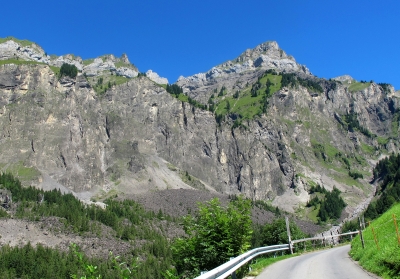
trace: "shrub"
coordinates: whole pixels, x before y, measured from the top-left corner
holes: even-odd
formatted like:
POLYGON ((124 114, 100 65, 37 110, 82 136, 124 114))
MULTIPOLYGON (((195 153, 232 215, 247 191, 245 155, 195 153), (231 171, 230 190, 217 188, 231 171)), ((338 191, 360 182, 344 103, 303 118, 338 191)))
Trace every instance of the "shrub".
POLYGON ((356 179, 360 178, 362 179, 364 178, 362 173, 360 173, 356 171, 349 171, 348 173, 350 177, 351 177, 356 180, 356 179))
POLYGON ((77 66, 65 63, 61 66, 60 71, 60 77, 67 76, 72 77, 70 78, 75 78, 77 75, 78 71, 77 66))
POLYGON ((194 217, 190 215, 184 218, 184 229, 187 236, 183 238, 176 239, 172 247, 173 255, 176 265, 177 271, 185 278, 192 278, 199 274, 201 270, 210 270, 227 261, 232 257, 237 256, 248 250, 250 246, 251 237, 252 233, 250 212, 251 208, 251 201, 239 197, 238 199, 231 201, 227 207, 222 207, 218 199, 216 198, 204 204, 199 204, 199 213, 194 217))

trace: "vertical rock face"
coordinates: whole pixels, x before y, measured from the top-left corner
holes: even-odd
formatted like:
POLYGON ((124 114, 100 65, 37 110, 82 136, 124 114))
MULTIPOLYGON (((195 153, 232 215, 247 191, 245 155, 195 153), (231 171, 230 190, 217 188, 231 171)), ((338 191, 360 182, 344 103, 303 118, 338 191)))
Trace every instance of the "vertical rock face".
MULTIPOLYGON (((29 182, 38 185, 49 183, 60 184, 76 192, 115 189, 127 193, 166 188, 188 187, 175 171, 175 166, 202 181, 205 185, 220 192, 232 194, 242 193, 253 199, 271 200, 273 204, 292 211, 308 200, 307 187, 308 178, 329 188, 336 187, 349 193, 348 201, 356 203, 371 191, 365 182, 365 189, 359 191, 339 179, 349 170, 340 170, 342 157, 363 161, 358 166, 368 172, 368 162, 358 157, 363 156, 368 160, 382 144, 377 141, 379 137, 387 137, 386 148, 398 151, 398 99, 392 87, 388 92, 373 83, 358 91, 350 91, 348 86, 338 83, 333 89, 330 82, 319 80, 324 92, 318 94, 304 87, 282 88, 270 98, 267 112, 250 120, 244 120, 241 126, 233 128, 234 116, 228 116, 225 122, 218 124, 213 113, 177 99, 146 77, 136 77, 123 84, 111 87, 102 94, 96 93, 81 73, 76 79, 65 77, 59 79, 47 65, 19 65, 8 64, 0 66, 0 166, 4 171, 22 163, 24 168, 35 169, 39 175, 29 177, 29 182), (344 115, 355 112, 361 125, 378 137, 368 137, 358 131, 348 131, 345 127, 344 115)), ((269 59, 295 61, 277 48, 277 43, 266 43, 242 54, 236 61, 253 61, 252 70, 228 73, 221 65, 212 70, 214 74, 221 70, 222 76, 217 79, 208 77, 209 73, 203 74, 204 80, 200 82, 194 78, 187 78, 182 84, 188 96, 205 103, 214 90, 224 85, 231 92, 243 88, 246 83, 253 84, 270 66, 262 62, 256 67, 253 62, 266 54, 269 59)), ((313 78, 306 69, 294 64, 302 76, 313 78)), ((123 63, 127 63, 127 56, 122 56, 123 63)))

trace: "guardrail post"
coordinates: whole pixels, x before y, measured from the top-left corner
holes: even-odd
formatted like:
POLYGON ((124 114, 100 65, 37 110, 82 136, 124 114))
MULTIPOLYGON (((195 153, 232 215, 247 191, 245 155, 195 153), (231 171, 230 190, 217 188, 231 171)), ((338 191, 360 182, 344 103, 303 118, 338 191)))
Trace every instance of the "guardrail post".
POLYGON ((359 230, 360 238, 362 245, 363 249, 365 249, 365 246, 362 232, 362 228, 361 221, 360 217, 358 217, 360 229, 359 230))
MULTIPOLYGON (((236 275, 236 271, 233 271, 232 275, 231 273, 231 278, 233 279, 237 279, 236 275)), ((231 257, 230 260, 234 259, 234 257, 231 257)))
POLYGON ((399 246, 400 244, 400 237, 398 228, 395 214, 392 215, 394 223, 396 229, 396 233, 398 241, 399 246))
POLYGON ((289 246, 291 254, 293 254, 293 244, 292 244, 290 232, 289 221, 288 217, 287 216, 285 217, 287 232, 289 244, 289 246))
POLYGON ((371 227, 375 242, 378 250, 380 250, 379 244, 377 238, 375 231, 373 227, 373 226, 370 225, 370 220, 368 223, 369 227, 371 227))

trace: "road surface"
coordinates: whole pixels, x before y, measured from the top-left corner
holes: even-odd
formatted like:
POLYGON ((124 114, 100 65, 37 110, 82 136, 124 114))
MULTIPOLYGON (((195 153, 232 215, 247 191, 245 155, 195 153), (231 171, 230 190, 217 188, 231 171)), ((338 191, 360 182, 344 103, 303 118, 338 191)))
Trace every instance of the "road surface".
POLYGON ((349 245, 339 247, 325 250, 287 259, 274 264, 265 269, 256 279, 322 279, 320 278, 327 279, 363 279, 380 278, 376 276, 369 274, 351 260, 348 254, 351 245, 349 245))

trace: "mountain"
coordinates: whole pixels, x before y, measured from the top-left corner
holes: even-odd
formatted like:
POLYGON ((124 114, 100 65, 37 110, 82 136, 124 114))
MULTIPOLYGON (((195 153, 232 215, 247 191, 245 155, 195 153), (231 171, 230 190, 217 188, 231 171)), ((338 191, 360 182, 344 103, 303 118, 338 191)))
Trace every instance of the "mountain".
POLYGON ((328 80, 315 77, 309 70, 279 48, 277 42, 267 42, 243 53, 237 58, 217 66, 207 72, 188 77, 180 77, 175 85, 182 87, 183 93, 172 92, 167 80, 150 71, 142 75, 125 54, 120 58, 108 55, 85 61, 75 55, 49 56, 37 44, 12 38, 0 39, 0 121, 1 125, 0 170, 13 172, 25 183, 45 189, 58 188, 66 192, 72 191, 85 200, 100 200, 114 194, 129 196, 163 190, 184 188, 228 194, 243 194, 254 200, 262 200, 305 218, 315 219, 315 210, 305 207, 310 197, 310 189, 319 184, 330 190, 337 187, 348 205, 342 217, 354 214, 365 206, 375 189, 369 182, 372 167, 380 157, 399 150, 399 103, 398 94, 391 85, 371 82, 358 82, 347 76, 328 80), (73 64, 80 70, 76 78, 58 77, 62 63, 73 64))

